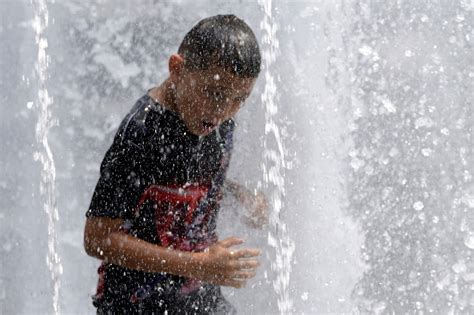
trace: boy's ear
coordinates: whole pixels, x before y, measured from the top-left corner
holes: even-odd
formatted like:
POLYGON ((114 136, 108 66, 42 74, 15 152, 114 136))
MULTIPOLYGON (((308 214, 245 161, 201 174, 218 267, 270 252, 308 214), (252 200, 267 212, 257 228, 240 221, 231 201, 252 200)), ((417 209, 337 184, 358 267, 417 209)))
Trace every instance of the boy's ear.
POLYGON ((175 77, 180 75, 184 68, 184 58, 180 55, 178 54, 174 54, 170 56, 169 61, 169 72, 171 77, 175 77))

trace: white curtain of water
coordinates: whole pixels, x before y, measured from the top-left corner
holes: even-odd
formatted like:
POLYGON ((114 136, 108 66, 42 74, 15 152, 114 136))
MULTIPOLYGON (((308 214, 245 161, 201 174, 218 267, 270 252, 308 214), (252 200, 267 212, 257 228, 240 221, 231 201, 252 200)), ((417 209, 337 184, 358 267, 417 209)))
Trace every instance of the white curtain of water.
POLYGON ((48 27, 49 20, 48 9, 46 0, 34 0, 32 3, 34 10, 34 14, 33 27, 36 33, 36 42, 38 46, 38 53, 35 67, 38 80, 38 99, 36 108, 38 109, 38 121, 36 125, 36 138, 38 143, 39 149, 34 155, 34 160, 39 160, 42 166, 41 176, 40 191, 44 199, 43 207, 47 215, 48 223, 45 233, 47 232, 48 238, 48 244, 46 262, 50 271, 53 289, 52 296, 52 302, 54 313, 59 315, 59 300, 60 278, 62 271, 61 261, 58 252, 57 229, 57 222, 59 218, 58 210, 56 200, 56 169, 53 155, 48 138, 50 128, 54 126, 51 108, 53 101, 48 92, 47 86, 48 76, 48 65, 50 62, 50 58, 47 53, 48 42, 44 34, 45 29, 48 27))

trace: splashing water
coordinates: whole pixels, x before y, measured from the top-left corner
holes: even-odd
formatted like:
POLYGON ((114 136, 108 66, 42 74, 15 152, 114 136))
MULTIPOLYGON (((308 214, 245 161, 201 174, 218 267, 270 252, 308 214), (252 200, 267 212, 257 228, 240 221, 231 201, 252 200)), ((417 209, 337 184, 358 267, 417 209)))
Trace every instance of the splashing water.
POLYGON ((265 128, 263 169, 264 175, 264 181, 266 185, 272 187, 270 198, 273 211, 270 216, 270 220, 271 230, 268 235, 268 244, 275 249, 276 253, 275 259, 271 265, 272 271, 276 272, 276 277, 273 281, 273 285, 274 289, 278 295, 278 307, 281 314, 289 313, 292 308, 292 302, 289 292, 289 286, 292 256, 295 250, 295 246, 288 233, 285 223, 281 221, 280 217, 285 191, 283 172, 285 167, 285 152, 284 145, 281 133, 276 121, 276 115, 278 112, 276 86, 274 78, 270 70, 276 59, 279 43, 276 37, 277 27, 272 16, 272 0, 262 0, 258 2, 262 6, 265 13, 261 26, 264 33, 262 55, 265 72, 264 72, 266 84, 262 96, 262 101, 265 107, 265 128), (271 148, 269 144, 273 140, 276 144, 276 148, 271 148))
POLYGON ((53 103, 53 99, 49 95, 46 85, 48 76, 48 69, 49 57, 46 52, 48 45, 44 32, 48 25, 49 20, 47 4, 45 0, 36 0, 32 2, 34 10, 34 16, 33 27, 36 33, 36 42, 38 46, 38 54, 35 66, 38 79, 38 102, 37 107, 39 111, 39 116, 36 128, 36 138, 39 146, 41 147, 34 155, 35 160, 39 160, 42 165, 40 191, 44 198, 44 209, 47 214, 48 220, 48 253, 46 259, 53 283, 53 306, 55 314, 59 314, 59 298, 60 276, 62 272, 62 267, 59 256, 57 252, 57 232, 58 210, 56 204, 55 190, 56 172, 53 155, 48 140, 49 130, 54 124, 50 107, 53 103))
POLYGON ((472 7, 467 0, 443 1, 397 1, 378 4, 367 0, 333 1, 242 1, 222 2, 200 1, 106 0, 101 2, 21 0, 0 2, 0 38, 6 43, 0 53, 2 96, 2 145, 6 161, 0 171, 2 245, 0 249, 0 313, 49 313, 58 312, 58 297, 61 288, 61 312, 75 314, 94 313, 88 296, 96 285, 95 262, 82 253, 82 230, 76 223, 85 219, 78 209, 87 207, 103 154, 123 114, 138 95, 165 73, 168 53, 196 20, 221 12, 233 12, 257 26, 261 23, 263 65, 261 75, 265 120, 258 106, 247 106, 238 129, 242 136, 236 146, 245 158, 233 159, 238 179, 255 180, 263 156, 266 191, 273 208, 269 240, 250 236, 261 248, 271 248, 272 270, 268 270, 246 290, 229 291, 228 298, 242 313, 351 313, 393 313, 474 314, 474 206, 473 155, 472 56, 472 7), (40 166, 30 167, 30 134, 38 119, 34 157, 41 163, 41 199, 47 214, 49 237, 31 214, 38 216, 36 185, 31 185, 28 173, 40 166), (255 155, 254 147, 260 150, 259 135, 260 122, 265 121, 265 153, 255 155), (23 77, 34 61, 37 65, 34 85, 23 77), (357 226, 350 225, 339 212, 345 208, 357 226), (51 129, 57 116, 66 128, 51 129), (31 17, 35 17, 34 30, 27 27, 31 17), (57 102, 66 105, 49 112, 57 102), (38 43, 27 40, 35 32, 38 43), (57 208, 61 208, 61 222, 57 221, 57 208), (294 252, 292 239, 299 246, 294 252), (120 66, 111 67, 111 59, 120 66), (61 192, 54 200, 53 191, 61 192), (359 242, 364 244, 359 254, 359 242))
POLYGON ((360 222, 365 238, 362 255, 368 267, 355 288, 353 297, 361 313, 395 313, 474 314, 474 293, 472 279, 474 242, 469 242, 474 226, 473 214, 465 202, 474 189, 472 173, 474 157, 472 146, 474 119, 472 101, 472 83, 472 11, 459 1, 439 2, 398 1, 382 6, 359 0, 346 7, 352 31, 344 36, 349 53, 345 63, 352 78, 351 105, 360 109, 351 126, 351 140, 354 144, 352 169, 348 173, 348 195, 350 212, 360 222))

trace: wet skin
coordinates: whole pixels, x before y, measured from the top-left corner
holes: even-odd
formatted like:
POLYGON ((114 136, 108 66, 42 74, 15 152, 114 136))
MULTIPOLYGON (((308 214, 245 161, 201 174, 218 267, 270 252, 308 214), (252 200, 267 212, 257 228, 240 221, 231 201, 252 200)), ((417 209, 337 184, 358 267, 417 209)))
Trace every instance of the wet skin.
POLYGON ((218 125, 227 120, 234 117, 252 91, 256 80, 255 78, 242 78, 228 71, 221 67, 212 66, 208 69, 191 71, 185 68, 183 58, 178 55, 171 55, 169 62, 170 77, 161 85, 151 90, 150 95, 162 105, 179 114, 184 122, 189 131, 196 135, 204 136, 212 132, 218 125))

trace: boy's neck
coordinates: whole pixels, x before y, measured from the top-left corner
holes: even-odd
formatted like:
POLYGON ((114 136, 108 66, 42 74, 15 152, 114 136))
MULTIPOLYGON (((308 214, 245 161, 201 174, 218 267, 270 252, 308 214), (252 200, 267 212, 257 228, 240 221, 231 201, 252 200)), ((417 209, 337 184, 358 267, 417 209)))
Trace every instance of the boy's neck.
POLYGON ((158 103, 163 107, 169 110, 179 114, 176 104, 175 99, 175 94, 173 84, 168 77, 162 84, 151 89, 148 94, 154 101, 158 103))

